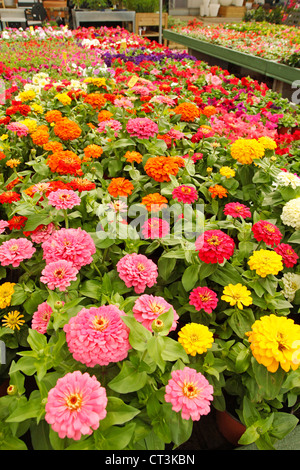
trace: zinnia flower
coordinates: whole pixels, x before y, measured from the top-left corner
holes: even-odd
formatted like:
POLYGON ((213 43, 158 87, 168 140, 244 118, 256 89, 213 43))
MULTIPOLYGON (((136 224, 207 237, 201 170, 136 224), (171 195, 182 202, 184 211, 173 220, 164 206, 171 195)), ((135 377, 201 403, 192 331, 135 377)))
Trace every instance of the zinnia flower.
POLYGON ((201 324, 195 323, 187 323, 178 333, 178 341, 183 347, 187 354, 192 356, 196 356, 196 354, 202 354, 212 347, 213 341, 214 343, 213 335, 207 326, 201 324))
POLYGON ((53 311, 51 307, 47 302, 43 302, 43 303, 39 305, 37 311, 35 312, 34 313, 32 317, 31 328, 37 331, 42 334, 46 333, 50 318, 53 311))
POLYGON ((64 175, 72 174, 73 175, 79 175, 81 172, 81 159, 72 151, 67 150, 63 151, 58 151, 48 156, 46 163, 54 174, 55 172, 64 175))
POLYGON ((71 262, 75 268, 79 269, 83 266, 90 264, 93 260, 92 256, 96 251, 95 245, 90 235, 79 227, 76 229, 72 228, 68 229, 63 228, 54 232, 42 245, 43 253, 43 259, 45 259, 47 263, 60 260, 65 260, 71 262))
POLYGON ((183 157, 171 157, 159 156, 157 157, 150 157, 147 161, 144 168, 147 175, 153 179, 158 182, 170 182, 170 175, 176 176, 180 168, 185 165, 183 157))
POLYGON ((112 178, 112 179, 108 187, 108 191, 111 196, 116 197, 121 196, 126 197, 132 194, 132 192, 134 188, 133 184, 127 179, 123 177, 119 177, 117 178, 112 178))
POLYGON ((200 111, 198 107, 198 106, 193 103, 185 102, 186 103, 181 103, 177 106, 176 106, 174 110, 175 114, 181 115, 180 121, 184 121, 189 122, 194 122, 197 117, 198 119, 200 115, 200 111))
POLYGON ((211 196, 214 200, 214 198, 219 197, 221 200, 223 197, 227 197, 228 193, 228 190, 222 186, 217 184, 209 188, 208 190, 211 194, 211 196))
POLYGON ((258 251, 254 251, 252 255, 249 259, 248 264, 251 270, 255 270, 257 274, 263 278, 270 274, 277 275, 283 268, 282 260, 282 256, 281 256, 274 251, 266 250, 262 249, 258 251))
POLYGON ((92 182, 86 178, 76 178, 72 180, 67 184, 74 190, 75 190, 79 191, 77 192, 90 191, 96 188, 96 187, 95 183, 92 182))
POLYGON ((198 287, 193 289, 189 297, 189 303, 194 306, 195 306, 196 310, 200 311, 202 309, 209 314, 217 307, 218 299, 216 293, 212 290, 206 287, 198 287))
POLYGON ((127 162, 132 163, 132 162, 141 163, 143 158, 141 154, 139 152, 133 151, 127 151, 124 156, 127 162))
POLYGON ((263 145, 255 139, 245 139, 241 138, 232 143, 231 148, 231 156, 236 160, 242 164, 251 164, 254 159, 259 159, 263 157, 265 152, 265 149, 263 145))
POLYGON ((282 256, 282 260, 285 267, 290 268, 297 264, 297 261, 299 257, 298 255, 289 244, 279 244, 278 246, 274 248, 274 251, 278 254, 282 256))
POLYGON ((65 291, 71 284, 71 281, 75 281, 77 278, 78 269, 75 268, 71 262, 62 259, 57 261, 49 262, 46 266, 42 271, 42 275, 40 279, 51 291, 57 288, 61 291, 65 291))
POLYGON ((0 264, 3 266, 10 265, 10 263, 13 267, 17 267, 26 259, 30 259, 36 250, 33 246, 32 242, 24 238, 14 239, 12 238, 2 243, 0 247, 0 264))
POLYGON ((1 286, 0 284, 0 307, 1 309, 5 308, 10 305, 12 296, 14 292, 14 289, 15 283, 8 282, 4 282, 1 286))
POLYGON ((138 294, 143 293, 147 287, 152 287, 157 282, 158 272, 156 264, 152 260, 148 259, 145 255, 133 253, 134 254, 128 254, 119 260, 117 264, 117 270, 121 279, 125 282, 126 287, 134 287, 134 291, 138 294))
POLYGON ((258 141, 261 145, 262 144, 265 149, 273 150, 277 148, 277 144, 276 144, 275 140, 267 136, 263 136, 259 138, 258 137, 258 141))
POLYGON ((226 179, 228 179, 234 177, 236 173, 235 174, 235 170, 227 166, 223 166, 225 167, 221 167, 220 170, 219 169, 221 175, 226 177, 226 179))
POLYGON ((8 225, 10 230, 19 230, 24 227, 28 219, 27 217, 23 216, 19 216, 15 215, 8 221, 8 225))
POLYGON ((100 93, 90 93, 84 98, 84 102, 89 104, 95 109, 99 109, 103 107, 107 101, 104 95, 100 93))
POLYGON ((37 243, 41 243, 47 240, 50 236, 56 229, 54 224, 52 223, 51 223, 47 225, 39 225, 35 230, 31 231, 27 231, 23 232, 25 236, 30 236, 33 242, 37 243))
POLYGON ((9 223, 8 222, 4 220, 0 220, 0 234, 2 234, 9 225, 9 223))
POLYGON ((155 217, 153 217, 147 220, 146 220, 142 227, 141 227, 144 238, 149 239, 163 238, 167 236, 168 235, 170 231, 170 227, 169 223, 165 220, 155 217))
POLYGON ((76 440, 80 439, 82 435, 89 435, 99 427, 100 421, 104 419, 106 415, 107 398, 105 390, 97 380, 95 376, 91 376, 86 372, 75 371, 67 373, 64 377, 58 379, 55 387, 49 391, 47 401, 45 408, 46 412, 45 419, 47 422, 58 435, 62 439, 66 437, 76 440))
POLYGON ((224 287, 223 291, 223 295, 221 299, 227 302, 232 306, 237 305, 238 309, 243 309, 243 306, 248 306, 252 304, 252 300, 251 293, 247 288, 240 283, 234 285, 230 284, 224 287))
POLYGON ((79 138, 82 132, 81 128, 80 128, 76 122, 72 121, 67 118, 64 118, 58 121, 57 121, 53 129, 56 136, 60 138, 61 140, 66 141, 71 141, 76 139, 79 138))
POLYGON ((146 328, 150 331, 152 331, 152 325, 153 321, 157 319, 161 314, 166 313, 170 309, 172 309, 174 318, 170 331, 176 330, 177 325, 177 321, 179 317, 172 305, 167 302, 163 297, 144 294, 142 295, 136 300, 132 310, 135 318, 146 328))
POLYGON ((278 186, 290 186, 294 189, 295 189, 300 186, 300 180, 299 175, 288 172, 281 171, 277 177, 276 180, 276 184, 277 182, 278 186))
POLYGON ((122 320, 122 315, 126 314, 113 305, 109 305, 99 307, 83 308, 76 316, 72 317, 64 327, 68 347, 74 358, 76 360, 84 364, 88 367, 93 367, 96 365, 106 365, 120 361, 126 358, 131 347, 129 341, 129 329, 122 320))
POLYGON ((206 263, 218 263, 222 264, 226 258, 227 261, 233 254, 235 246, 233 239, 223 232, 219 230, 207 230, 201 235, 196 239, 195 245, 196 251, 198 251, 199 258, 206 263))
POLYGON ((259 220, 259 221, 255 223, 252 227, 252 231, 255 239, 258 241, 263 241, 268 245, 272 247, 279 244, 283 236, 279 229, 273 224, 265 220, 259 220))
POLYGON ((292 227, 296 229, 296 230, 300 230, 300 198, 296 198, 288 201, 283 208, 281 216, 281 219, 284 224, 292 227))
POLYGON ((271 314, 262 317, 253 324, 251 331, 246 333, 250 344, 251 351, 257 362, 265 366, 269 372, 276 372, 279 366, 287 373, 290 369, 295 370, 298 368, 300 363, 293 362, 293 355, 298 348, 297 346, 294 346, 294 342, 299 341, 300 335, 300 325, 294 323, 292 319, 282 316, 278 316, 271 314))
POLYGON ((127 132, 129 133, 131 137, 136 137, 142 139, 148 139, 155 136, 156 133, 157 135, 158 129, 158 125, 150 119, 148 118, 134 118, 128 120, 126 127, 127 132))
POLYGON ((225 205, 224 212, 225 215, 229 215, 233 217, 234 218, 240 217, 244 218, 251 217, 251 212, 249 208, 243 204, 236 202, 232 202, 234 203, 229 203, 225 205))
POLYGON ((16 330, 20 330, 20 327, 25 323, 24 316, 24 315, 17 311, 13 311, 3 316, 2 323, 3 326, 9 328, 13 330, 18 329, 16 330))
POLYGON ((93 158, 96 159, 100 158, 102 156, 103 152, 103 150, 101 146, 93 144, 91 144, 84 148, 84 151, 85 157, 84 161, 88 161, 93 158))
POLYGON ((72 190, 68 190, 60 189, 59 190, 51 192, 48 197, 48 200, 49 204, 59 210, 61 209, 65 210, 67 209, 71 209, 75 206, 76 206, 80 205, 81 201, 80 197, 72 190))
POLYGON ((16 202, 20 200, 20 195, 17 193, 13 191, 8 191, 0 194, 0 203, 3 204, 9 204, 13 202, 16 202))
POLYGON ((300 275, 295 273, 289 273, 291 272, 287 273, 284 273, 282 278, 283 288, 284 288, 283 293, 289 302, 293 302, 296 293, 300 288, 300 275))
POLYGON ((172 409, 176 412, 181 412, 182 418, 187 420, 190 418, 194 421, 199 420, 202 415, 207 415, 210 411, 210 403, 213 399, 213 388, 202 374, 194 369, 187 367, 183 369, 175 370, 171 373, 171 378, 166 386, 165 401, 172 404, 172 409))
POLYGON ((152 193, 142 198, 141 204, 146 206, 147 211, 150 212, 158 212, 162 209, 167 207, 168 200, 165 197, 158 193, 152 193))
POLYGON ((196 190, 196 189, 191 186, 185 185, 181 185, 173 189, 172 193, 172 197, 180 202, 192 204, 198 199, 198 194, 196 190))

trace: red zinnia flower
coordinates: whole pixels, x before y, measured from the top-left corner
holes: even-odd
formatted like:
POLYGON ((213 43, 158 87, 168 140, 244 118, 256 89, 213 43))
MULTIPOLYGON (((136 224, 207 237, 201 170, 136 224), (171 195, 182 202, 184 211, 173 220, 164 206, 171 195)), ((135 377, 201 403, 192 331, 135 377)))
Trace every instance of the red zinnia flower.
POLYGON ((223 263, 225 259, 229 259, 233 255, 235 246, 233 239, 223 232, 219 230, 208 230, 198 237, 195 243, 195 247, 198 252, 199 257, 203 262, 208 263, 223 263))
POLYGON ((290 268, 297 264, 297 261, 299 257, 297 254, 289 244, 279 244, 278 246, 274 248, 274 251, 278 254, 282 256, 282 261, 285 266, 285 267, 290 268))
POLYGON ((0 203, 2 204, 15 202, 20 200, 20 195, 17 193, 13 191, 6 191, 8 192, 3 192, 0 196, 0 203))
POLYGON ((28 221, 27 217, 23 216, 19 216, 15 215, 8 222, 10 231, 11 230, 16 229, 14 230, 19 230, 25 226, 27 219, 28 221))
POLYGON ((217 307, 218 299, 216 293, 210 289, 206 287, 198 287, 193 289, 189 297, 189 303, 194 306, 199 312, 202 308, 206 313, 211 313, 217 307))
POLYGON ((244 218, 251 217, 251 212, 249 208, 243 204, 236 202, 232 202, 234 203, 229 203, 225 205, 224 212, 225 215, 229 215, 235 218, 240 217, 244 218))
POLYGON ((275 225, 265 220, 260 220, 253 225, 252 230, 254 236, 257 241, 263 241, 268 245, 272 247, 279 244, 281 240, 283 235, 275 225))

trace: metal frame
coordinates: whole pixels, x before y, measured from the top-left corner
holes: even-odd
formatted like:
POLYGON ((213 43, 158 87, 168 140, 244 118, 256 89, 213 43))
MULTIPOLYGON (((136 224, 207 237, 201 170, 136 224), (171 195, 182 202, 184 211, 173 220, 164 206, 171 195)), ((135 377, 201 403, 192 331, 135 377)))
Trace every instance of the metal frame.
POLYGON ((135 34, 135 19, 136 11, 102 11, 76 10, 72 9, 73 26, 75 29, 79 27, 81 22, 87 23, 104 22, 102 23, 111 22, 132 22, 133 26, 133 31, 135 34))

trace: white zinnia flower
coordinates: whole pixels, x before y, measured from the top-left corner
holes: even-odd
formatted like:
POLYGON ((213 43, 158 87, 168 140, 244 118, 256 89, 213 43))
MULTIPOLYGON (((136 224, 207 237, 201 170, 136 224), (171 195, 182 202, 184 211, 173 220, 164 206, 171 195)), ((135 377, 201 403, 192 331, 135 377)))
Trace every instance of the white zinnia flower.
POLYGON ((293 273, 285 273, 282 279, 284 288, 283 292, 288 301, 292 302, 294 299, 296 291, 300 289, 300 275, 293 273))
POLYGON ((282 222, 286 225, 287 225, 291 226, 297 230, 300 230, 300 198, 296 198, 287 202, 282 211, 281 218, 282 222))
POLYGON ((294 189, 296 189, 296 187, 300 186, 300 178, 296 175, 292 173, 288 172, 283 172, 282 170, 277 177, 277 181, 278 185, 286 186, 290 186, 294 189))

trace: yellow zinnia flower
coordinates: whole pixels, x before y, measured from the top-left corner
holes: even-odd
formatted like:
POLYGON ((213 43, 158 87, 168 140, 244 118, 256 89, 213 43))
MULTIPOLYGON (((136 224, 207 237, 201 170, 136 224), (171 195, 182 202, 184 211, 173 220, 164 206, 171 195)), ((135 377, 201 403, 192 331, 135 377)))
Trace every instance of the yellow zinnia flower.
POLYGON ((271 138, 267 136, 263 136, 258 139, 258 142, 262 144, 265 149, 273 150, 277 148, 277 145, 275 141, 271 138))
POLYGON ((251 164, 253 161, 253 159, 259 159, 263 157, 265 152, 265 149, 263 145, 255 139, 246 139, 240 138, 235 141, 231 146, 231 156, 236 160, 242 164, 251 164))
POLYGON ((13 330, 16 328, 16 329, 20 330, 20 326, 25 323, 25 320, 23 320, 24 316, 25 315, 20 314, 20 312, 16 311, 11 311, 13 312, 9 312, 6 316, 5 314, 2 321, 3 326, 6 327, 7 327, 13 330))
POLYGON ((36 130, 37 126, 37 122, 35 120, 31 119, 26 119, 22 121, 21 120, 21 124, 24 124, 28 129, 30 134, 31 133, 32 133, 36 130))
POLYGON ((68 105, 70 104, 72 100, 71 99, 68 95, 67 93, 60 93, 62 94, 58 94, 54 97, 57 99, 64 105, 68 105))
POLYGON ((10 305, 12 294, 13 296, 15 283, 6 282, 0 286, 0 307, 1 309, 5 308, 10 305))
POLYGON ((225 167, 220 168, 220 170, 219 170, 221 175, 226 177, 227 179, 235 176, 235 170, 234 170, 227 166, 223 166, 225 167))
POLYGON ((26 90, 20 93, 19 93, 18 97, 21 102, 31 101, 36 97, 36 93, 32 90, 26 90))
POLYGON ((223 300, 227 302, 232 306, 237 305, 238 309, 243 309, 243 306, 248 306, 252 304, 252 299, 250 291, 244 286, 240 283, 236 284, 237 285, 230 284, 224 288, 223 293, 224 295, 220 298, 223 300))
POLYGON ((7 166, 11 168, 14 168, 18 166, 21 162, 19 159, 9 159, 6 163, 7 166))
POLYGON ((249 259, 248 263, 251 270, 255 270, 257 274, 263 278, 270 274, 277 275, 279 271, 283 270, 282 256, 272 251, 262 249, 258 251, 254 251, 252 256, 249 259))
POLYGON ((299 354, 300 325, 295 324, 293 320, 283 316, 278 316, 271 314, 262 317, 252 325, 252 330, 246 333, 251 344, 250 347, 253 355, 257 362, 265 366, 269 372, 276 372, 279 366, 287 373, 290 369, 295 370, 299 367, 300 361, 295 360, 295 354, 299 354))
POLYGON ((31 105, 32 111, 33 111, 37 114, 42 114, 44 111, 42 106, 38 104, 34 103, 31 105))
POLYGON ((207 326, 201 324, 195 323, 189 323, 184 326, 178 333, 178 342, 182 345, 188 355, 194 356, 198 353, 199 355, 207 351, 212 346, 213 342, 213 335, 210 331, 207 326))

